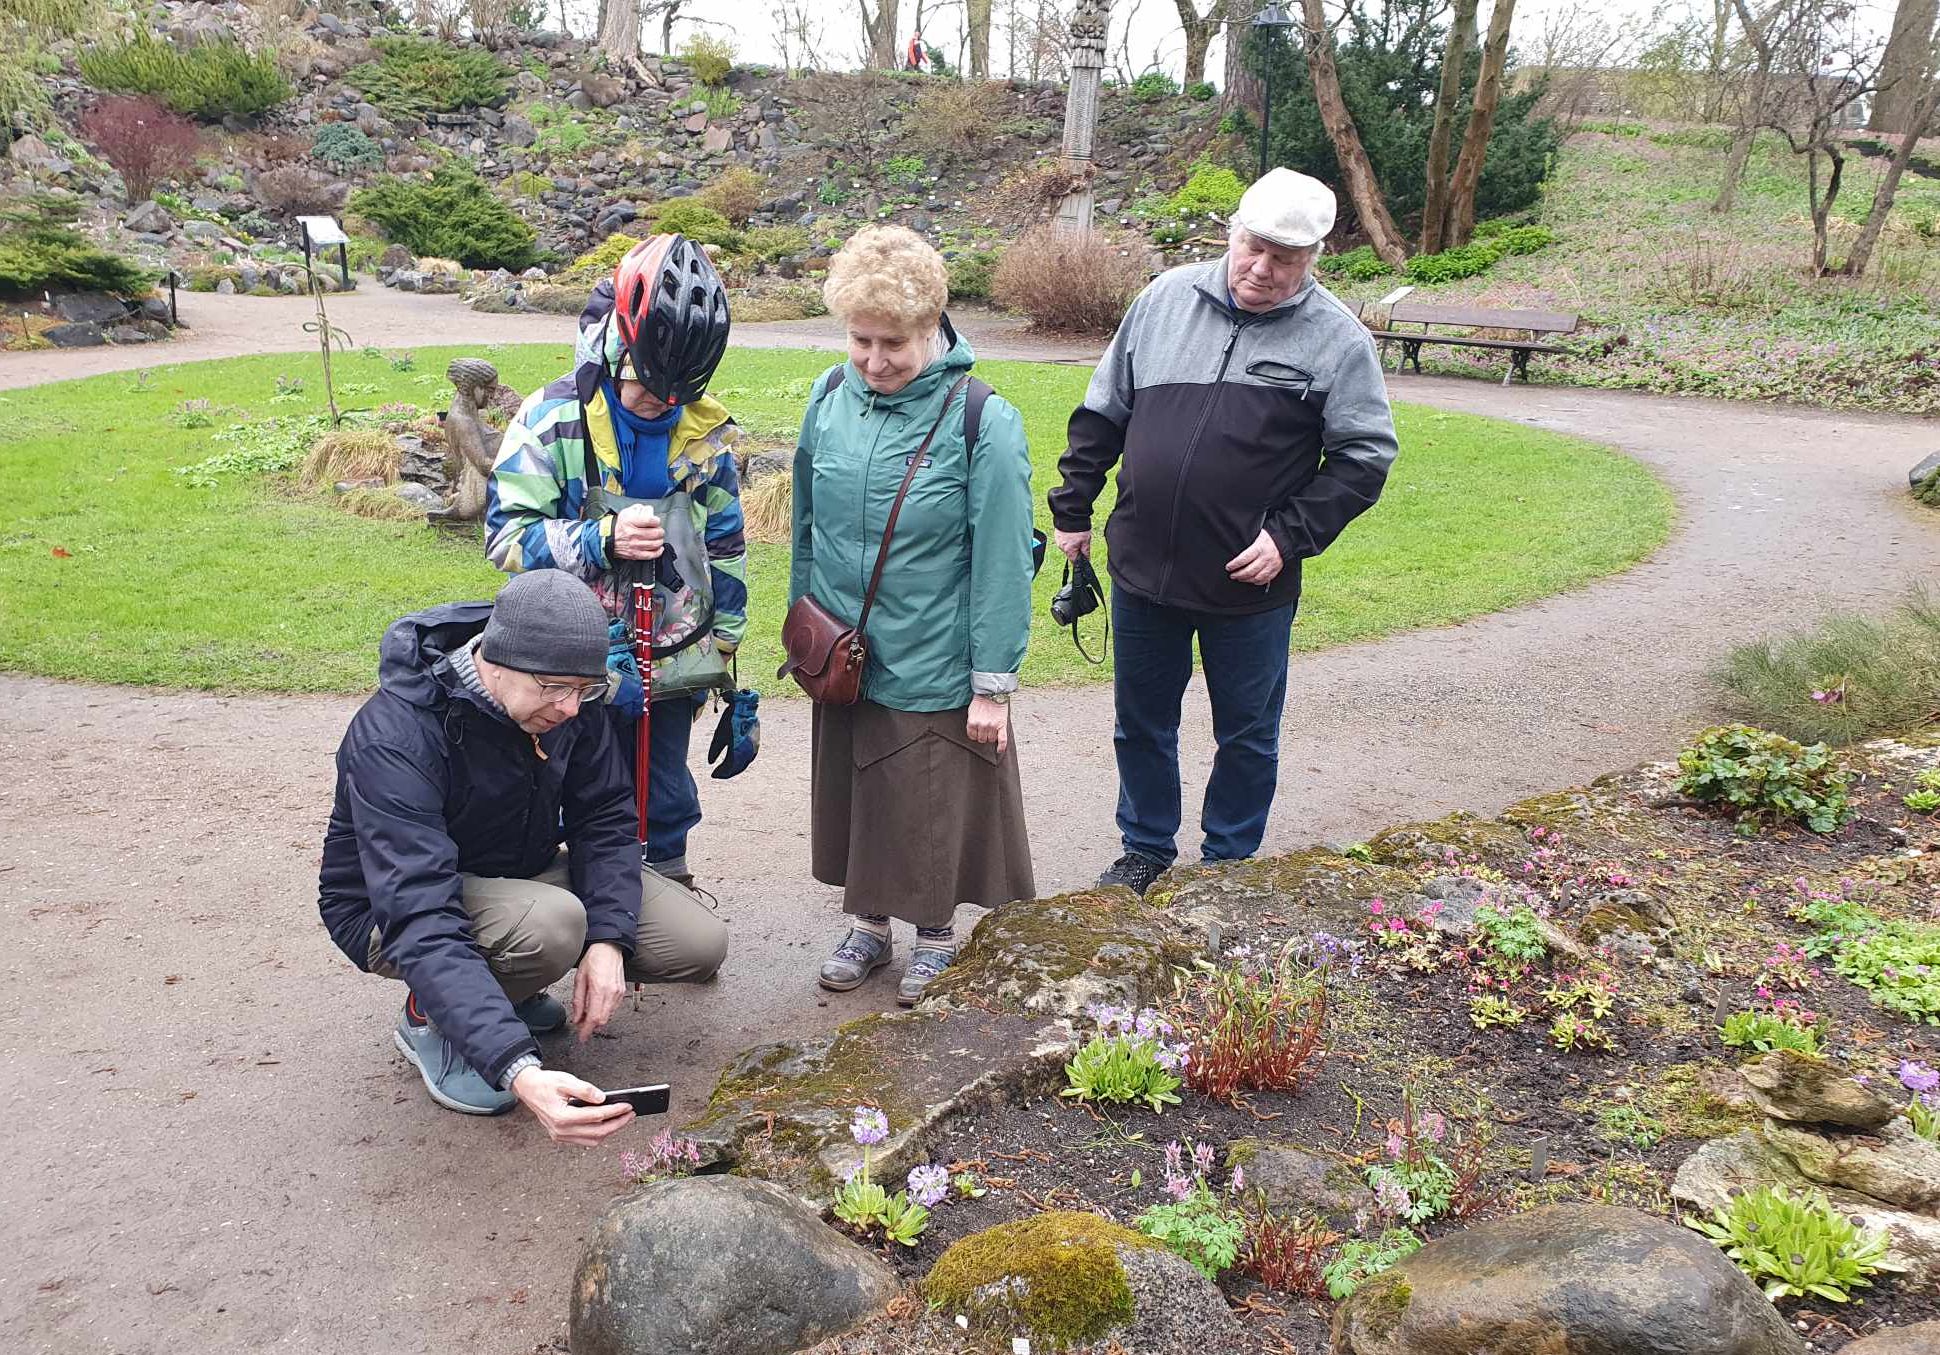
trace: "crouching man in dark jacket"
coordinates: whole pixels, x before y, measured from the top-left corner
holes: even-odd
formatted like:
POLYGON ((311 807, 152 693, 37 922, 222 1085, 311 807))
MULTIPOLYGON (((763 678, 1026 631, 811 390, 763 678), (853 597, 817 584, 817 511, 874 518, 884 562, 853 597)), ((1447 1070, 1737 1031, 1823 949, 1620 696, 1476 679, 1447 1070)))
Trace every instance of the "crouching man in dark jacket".
POLYGON ((593 704, 607 693, 608 616, 590 590, 564 572, 545 570, 514 578, 492 603, 452 603, 408 616, 391 625, 382 643, 379 688, 354 717, 337 754, 336 795, 323 853, 319 911, 335 943, 360 969, 404 981, 410 988, 393 1038, 440 1105, 469 1114, 499 1114, 523 1103, 556 1141, 591 1145, 624 1126, 634 1114, 626 1104, 603 1105, 599 1088, 543 1064, 535 1037, 572 1025, 582 1042, 608 1023, 629 982, 701 981, 714 975, 726 953, 726 927, 688 890, 640 867, 630 762, 593 704), (576 966, 571 1013, 545 990, 576 966))

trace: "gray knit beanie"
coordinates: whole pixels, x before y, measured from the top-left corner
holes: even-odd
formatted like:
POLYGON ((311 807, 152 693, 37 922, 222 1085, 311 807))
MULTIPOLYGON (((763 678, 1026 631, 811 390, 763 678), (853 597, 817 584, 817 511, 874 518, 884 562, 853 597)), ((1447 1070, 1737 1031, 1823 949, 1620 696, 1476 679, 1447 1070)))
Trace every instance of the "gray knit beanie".
POLYGON ((543 568, 517 576, 501 589, 481 638, 480 654, 489 662, 533 674, 595 678, 605 675, 608 650, 608 616, 590 588, 570 575, 557 569, 543 568))

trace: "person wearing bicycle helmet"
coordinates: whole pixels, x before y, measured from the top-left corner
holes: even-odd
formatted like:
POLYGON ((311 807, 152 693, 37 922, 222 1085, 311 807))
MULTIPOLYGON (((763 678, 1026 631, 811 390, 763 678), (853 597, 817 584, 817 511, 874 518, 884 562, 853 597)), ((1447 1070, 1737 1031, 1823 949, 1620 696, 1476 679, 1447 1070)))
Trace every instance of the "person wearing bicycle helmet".
POLYGON ((487 488, 486 551, 493 564, 510 573, 546 568, 566 570, 592 586, 612 619, 611 714, 630 761, 644 687, 626 633, 632 582, 651 578, 655 598, 647 835, 642 864, 681 886, 693 885, 686 858, 688 834, 701 818, 697 786, 688 766, 689 735, 710 691, 731 689, 730 662, 745 630, 747 600, 744 531, 732 417, 705 391, 726 349, 731 321, 725 287, 703 248, 679 234, 659 234, 635 245, 594 289, 580 318, 574 368, 527 399, 507 429, 487 488))

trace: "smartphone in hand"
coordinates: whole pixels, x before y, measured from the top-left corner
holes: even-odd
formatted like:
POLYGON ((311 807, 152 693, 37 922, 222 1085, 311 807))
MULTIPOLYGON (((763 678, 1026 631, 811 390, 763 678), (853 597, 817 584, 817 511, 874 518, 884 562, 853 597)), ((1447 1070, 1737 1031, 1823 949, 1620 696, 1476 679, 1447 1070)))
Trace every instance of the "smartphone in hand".
MULTIPOLYGON (((605 1090, 605 1101, 598 1104, 610 1105, 623 1102, 632 1106, 637 1116, 666 1114, 670 1106, 670 1086, 666 1084, 654 1084, 640 1087, 605 1090)), ((594 1104, 569 1097, 568 1104, 578 1106, 594 1104)))

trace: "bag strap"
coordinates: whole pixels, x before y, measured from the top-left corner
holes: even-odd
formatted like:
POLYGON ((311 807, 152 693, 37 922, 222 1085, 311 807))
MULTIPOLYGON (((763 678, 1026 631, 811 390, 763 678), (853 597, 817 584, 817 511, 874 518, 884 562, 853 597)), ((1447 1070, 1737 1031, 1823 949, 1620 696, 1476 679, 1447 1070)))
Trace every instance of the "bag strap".
MULTIPOLYGON (((966 389, 964 425, 964 439, 967 457, 972 456, 980 434, 981 418, 985 402, 995 392, 989 384, 972 375, 968 381, 966 389)), ((827 373, 821 384, 820 396, 825 399, 843 384, 845 377, 844 367, 839 365, 827 373)))
POLYGON ((883 536, 855 630, 858 641, 864 636, 868 619, 884 570, 891 541, 900 511, 916 472, 920 467, 956 396, 972 379, 966 375, 957 382, 946 396, 937 419, 910 460, 886 522, 883 536))

